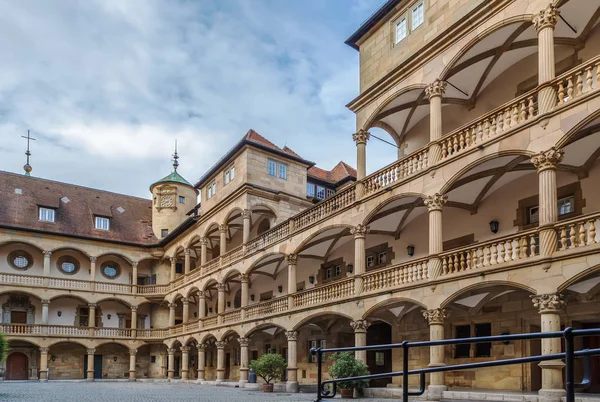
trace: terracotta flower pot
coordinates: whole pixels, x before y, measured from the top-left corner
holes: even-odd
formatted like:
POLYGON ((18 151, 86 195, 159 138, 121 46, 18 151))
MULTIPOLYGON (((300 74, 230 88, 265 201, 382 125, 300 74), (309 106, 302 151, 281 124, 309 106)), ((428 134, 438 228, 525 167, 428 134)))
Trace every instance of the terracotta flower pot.
POLYGON ((263 392, 273 392, 274 388, 274 384, 265 384, 267 383, 263 384, 263 392))
POLYGON ((354 394, 353 389, 340 389, 340 394, 343 399, 352 399, 354 394))

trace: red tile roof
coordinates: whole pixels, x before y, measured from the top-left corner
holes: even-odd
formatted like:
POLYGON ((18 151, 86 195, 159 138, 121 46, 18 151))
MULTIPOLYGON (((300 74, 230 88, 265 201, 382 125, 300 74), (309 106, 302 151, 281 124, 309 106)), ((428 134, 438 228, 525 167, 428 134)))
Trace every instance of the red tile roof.
POLYGON ((308 175, 311 177, 334 184, 344 180, 348 178, 352 179, 356 179, 357 174, 355 169, 346 163, 341 161, 330 171, 329 171, 313 166, 308 169, 308 175))
POLYGON ((243 138, 247 140, 270 148, 277 151, 285 153, 298 158, 302 159, 302 157, 296 153, 291 149, 289 147, 285 146, 281 148, 274 144, 270 141, 265 138, 252 129, 251 128, 243 138))
POLYGON ((158 240, 154 235, 152 229, 152 200, 145 199, 59 182, 0 171, 0 193, 2 197, 0 204, 0 226, 57 234, 144 245, 157 244, 158 240), (54 223, 38 221, 38 206, 43 206, 56 209, 54 223), (105 231, 94 228, 94 215, 110 217, 110 231, 105 231))

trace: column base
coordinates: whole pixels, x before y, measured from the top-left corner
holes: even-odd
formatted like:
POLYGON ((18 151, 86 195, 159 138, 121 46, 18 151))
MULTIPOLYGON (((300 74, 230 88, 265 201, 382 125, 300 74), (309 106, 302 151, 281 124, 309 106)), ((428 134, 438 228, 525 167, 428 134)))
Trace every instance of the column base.
POLYGON ((538 392, 539 402, 559 402, 563 400, 561 399, 567 395, 565 389, 540 389, 538 392))
POLYGON ((297 393, 299 392, 299 383, 296 381, 287 381, 286 384, 286 392, 297 393))
POLYGON ((433 401, 442 399, 443 395, 443 392, 447 390, 448 388, 447 386, 443 385, 429 385, 427 388, 426 396, 427 394, 427 400, 433 401))
POLYGON ((239 380, 239 386, 240 388, 244 388, 246 383, 250 382, 247 380, 239 380))

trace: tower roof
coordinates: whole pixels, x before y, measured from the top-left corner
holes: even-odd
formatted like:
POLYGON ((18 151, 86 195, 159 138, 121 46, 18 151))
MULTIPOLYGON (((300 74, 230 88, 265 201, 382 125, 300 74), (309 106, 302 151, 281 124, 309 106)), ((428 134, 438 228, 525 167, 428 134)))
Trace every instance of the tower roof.
POLYGON ((190 187, 193 187, 191 183, 190 183, 177 172, 177 170, 174 170, 174 171, 160 180, 154 183, 150 186, 151 190, 155 185, 162 183, 177 183, 186 185, 190 187))

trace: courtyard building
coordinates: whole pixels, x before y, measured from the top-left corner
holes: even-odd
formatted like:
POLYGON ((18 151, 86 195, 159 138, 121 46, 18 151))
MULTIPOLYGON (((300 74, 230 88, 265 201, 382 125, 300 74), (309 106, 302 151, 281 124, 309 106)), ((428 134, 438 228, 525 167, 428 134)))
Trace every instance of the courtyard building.
MULTIPOLYGON (((326 171, 287 147, 280 147, 251 130, 194 184, 187 181, 177 172, 177 157, 171 174, 150 185, 151 198, 144 199, 0 171, 0 331, 6 334, 12 347, 1 374, 6 379, 164 379, 245 385, 249 378, 249 362, 266 353, 283 354, 288 366, 279 388, 293 391, 316 382, 317 366, 310 347, 340 347, 509 334, 600 326, 600 112, 600 3, 589 0, 389 0, 345 42, 360 54, 360 94, 347 105, 356 115, 356 132, 338 138, 356 143, 356 170, 344 161, 326 171), (376 132, 398 146, 396 161, 367 175, 368 146, 376 132)), ((563 361, 431 374, 427 379, 427 399, 483 397, 476 391, 527 392, 527 400, 557 402, 564 396, 563 361)), ((485 343, 411 350, 410 368, 418 368, 560 352, 560 340, 485 343)), ((401 371, 402 350, 357 353, 373 373, 401 371)), ((400 388, 401 377, 371 381, 370 390, 400 388)), ((600 392, 600 378, 595 375, 587 392, 600 392)), ((599 348, 597 338, 589 338, 577 347, 599 348)), ((592 370, 600 370, 600 358, 592 358, 592 370)))

